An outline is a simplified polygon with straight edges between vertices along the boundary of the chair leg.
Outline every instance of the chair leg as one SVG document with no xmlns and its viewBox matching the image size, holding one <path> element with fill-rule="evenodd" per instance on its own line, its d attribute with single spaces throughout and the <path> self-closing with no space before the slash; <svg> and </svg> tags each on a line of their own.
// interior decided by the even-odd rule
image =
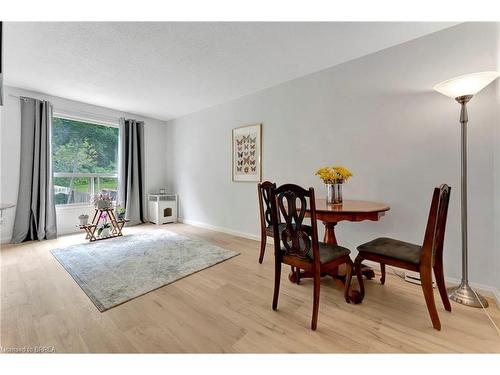
<svg viewBox="0 0 500 375">
<path fill-rule="evenodd" d="M 350 289 L 352 278 L 353 267 L 353 263 L 349 257 L 349 260 L 345 263 L 346 267 L 346 272 L 344 284 L 344 296 L 347 303 L 350 303 L 349 289 Z"/>
<path fill-rule="evenodd" d="M 275 277 L 274 292 L 272 308 L 273 310 L 277 310 L 279 293 L 281 276 L 281 262 L 280 260 L 276 258 L 275 261 Z"/>
<path fill-rule="evenodd" d="M 437 330 L 441 330 L 441 326 L 435 303 L 433 292 L 432 283 L 432 267 L 422 267 L 420 270 L 421 285 L 429 313 L 433 326 Z"/>
<path fill-rule="evenodd" d="M 380 263 L 381 274 L 381 278 L 380 281 L 383 286 L 385 283 L 386 269 L 386 265 L 384 263 Z"/>
<path fill-rule="evenodd" d="M 446 311 L 451 311 L 451 307 L 445 285 L 444 276 L 443 266 L 441 262 L 441 264 L 436 263 L 434 267 L 434 273 L 436 281 L 443 305 L 444 305 Z"/>
<path fill-rule="evenodd" d="M 318 316 L 319 308 L 320 286 L 320 274 L 319 270 L 315 270 L 313 279 L 314 279 L 313 305 L 313 311 L 311 325 L 311 329 L 316 331 L 317 325 Z"/>
<path fill-rule="evenodd" d="M 266 245 L 267 239 L 267 235 L 264 233 L 262 233 L 261 236 L 261 246 L 260 250 L 259 263 L 262 264 L 264 256 Z"/>
<path fill-rule="evenodd" d="M 363 300 L 365 293 L 361 264 L 364 259 L 361 255 L 358 255 L 355 260 L 354 265 L 354 267 L 360 290 L 359 289 L 360 299 Z"/>
</svg>

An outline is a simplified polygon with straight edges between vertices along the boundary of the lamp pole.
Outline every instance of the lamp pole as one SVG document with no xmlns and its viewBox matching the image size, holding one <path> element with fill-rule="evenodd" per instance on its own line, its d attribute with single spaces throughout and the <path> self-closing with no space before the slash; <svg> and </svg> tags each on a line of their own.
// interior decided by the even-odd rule
<svg viewBox="0 0 500 375">
<path fill-rule="evenodd" d="M 468 238 L 467 231 L 468 227 L 467 222 L 467 138 L 467 127 L 468 121 L 467 104 L 474 95 L 462 95 L 454 99 L 461 105 L 460 123 L 461 125 L 461 227 L 462 249 L 462 277 L 460 285 L 457 287 L 448 288 L 448 294 L 450 299 L 454 301 L 468 306 L 477 307 L 488 307 L 488 303 L 486 299 L 474 291 L 468 284 Z"/>
<path fill-rule="evenodd" d="M 468 283 L 468 233 L 467 214 L 468 216 L 467 183 L 468 179 L 467 174 L 467 125 L 468 121 L 467 104 L 473 96 L 471 95 L 467 95 L 456 98 L 457 102 L 461 104 L 460 124 L 461 122 L 461 221 L 462 243 L 462 282 Z"/>
</svg>

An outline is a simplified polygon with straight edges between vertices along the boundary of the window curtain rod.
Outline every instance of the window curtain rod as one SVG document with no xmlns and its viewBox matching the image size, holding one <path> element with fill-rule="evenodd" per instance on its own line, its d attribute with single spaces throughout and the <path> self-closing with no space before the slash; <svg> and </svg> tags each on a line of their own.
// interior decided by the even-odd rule
<svg viewBox="0 0 500 375">
<path fill-rule="evenodd" d="M 97 121 L 100 119 L 105 120 L 100 122 L 105 122 L 109 121 L 113 124 L 119 125 L 119 117 L 129 118 L 124 113 L 118 112 L 119 114 L 117 117 L 113 116 L 98 114 L 96 113 L 64 108 L 54 105 L 54 111 L 53 109 L 54 114 L 65 115 L 69 116 L 74 115 L 76 118 L 79 114 L 84 117 L 88 117 Z M 9 94 L 9 96 L 16 98 L 22 99 L 24 98 L 28 98 L 28 96 Z M 34 98 L 40 100 L 44 100 L 46 99 Z"/>
<path fill-rule="evenodd" d="M 9 94 L 10 98 L 11 97 L 22 99 L 26 98 L 25 96 L 15 95 L 13 94 Z"/>
</svg>

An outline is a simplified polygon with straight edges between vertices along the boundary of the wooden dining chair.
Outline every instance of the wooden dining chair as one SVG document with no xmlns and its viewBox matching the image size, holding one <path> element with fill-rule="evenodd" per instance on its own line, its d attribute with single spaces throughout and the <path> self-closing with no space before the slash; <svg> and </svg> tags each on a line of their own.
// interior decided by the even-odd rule
<svg viewBox="0 0 500 375">
<path fill-rule="evenodd" d="M 267 181 L 258 184 L 258 189 L 259 209 L 260 213 L 261 235 L 261 242 L 259 259 L 259 263 L 263 262 L 266 246 L 267 241 L 267 237 L 273 237 L 274 235 L 273 227 L 271 219 L 271 203 L 270 199 L 272 189 L 276 188 L 276 184 L 269 181 Z M 278 223 L 281 224 L 279 217 L 278 219 Z"/>
<path fill-rule="evenodd" d="M 434 299 L 432 281 L 432 271 L 434 271 L 436 283 L 444 306 L 447 311 L 451 311 L 451 307 L 446 290 L 443 269 L 443 247 L 448 207 L 451 189 L 448 185 L 443 184 L 439 187 L 435 187 L 426 228 L 424 239 L 422 246 L 389 238 L 378 238 L 357 247 L 359 254 L 356 258 L 355 263 L 356 274 L 360 288 L 361 297 L 364 297 L 364 285 L 361 273 L 361 262 L 365 259 L 380 263 L 381 267 L 381 283 L 385 284 L 385 264 L 421 273 L 420 274 L 421 284 L 426 303 L 434 328 L 440 330 L 441 326 Z"/>
<path fill-rule="evenodd" d="M 275 278 L 273 302 L 272 306 L 273 310 L 277 310 L 281 276 L 282 263 L 286 264 L 313 274 L 313 311 L 311 325 L 311 330 L 316 330 L 318 317 L 321 273 L 331 271 L 342 264 L 346 263 L 346 274 L 344 295 L 345 299 L 349 304 L 349 289 L 352 273 L 353 263 L 349 256 L 350 250 L 341 246 L 328 244 L 318 241 L 314 189 L 306 190 L 295 184 L 286 184 L 276 188 L 272 187 L 270 196 L 271 206 L 271 222 L 273 226 L 275 254 Z M 309 202 L 311 225 L 304 225 L 303 222 Z M 279 222 L 280 214 L 284 219 L 284 223 Z"/>
</svg>

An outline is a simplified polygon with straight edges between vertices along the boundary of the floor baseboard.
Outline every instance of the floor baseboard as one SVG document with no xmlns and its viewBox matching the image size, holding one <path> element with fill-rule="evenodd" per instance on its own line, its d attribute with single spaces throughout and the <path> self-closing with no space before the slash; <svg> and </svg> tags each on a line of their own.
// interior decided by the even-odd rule
<svg viewBox="0 0 500 375">
<path fill-rule="evenodd" d="M 494 292 L 494 299 L 496 303 L 498 309 L 500 309 L 500 291 L 498 289 L 494 289 L 493 294 Z"/>
<path fill-rule="evenodd" d="M 496 304 L 496 307 L 500 309 L 500 294 L 499 290 L 493 287 L 482 284 L 475 283 L 473 282 L 469 282 L 470 286 L 474 288 L 478 292 L 483 295 L 494 300 Z M 445 282 L 448 284 L 456 285 L 460 284 L 460 280 L 452 277 L 445 277 Z M 363 261 L 368 265 L 376 270 L 380 271 L 380 266 L 378 263 L 369 261 Z M 404 273 L 404 270 L 401 270 L 401 273 Z"/>
<path fill-rule="evenodd" d="M 5 244 L 9 244 L 11 242 L 11 238 L 10 236 L 8 237 L 2 237 L 0 240 L 0 244 L 4 245 Z"/>
<path fill-rule="evenodd" d="M 178 222 L 202 228 L 224 233 L 256 241 L 260 241 L 260 236 L 248 233 L 232 230 L 224 227 L 216 226 L 200 222 L 182 218 L 178 218 Z"/>
</svg>

